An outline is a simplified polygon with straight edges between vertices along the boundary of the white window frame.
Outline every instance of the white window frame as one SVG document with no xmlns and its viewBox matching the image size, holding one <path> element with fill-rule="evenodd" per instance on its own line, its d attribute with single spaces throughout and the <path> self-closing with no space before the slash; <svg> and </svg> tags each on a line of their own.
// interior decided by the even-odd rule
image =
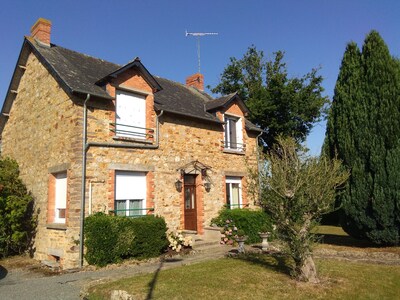
<svg viewBox="0 0 400 300">
<path fill-rule="evenodd" d="M 54 174 L 55 180 L 54 192 L 55 196 L 54 203 L 54 223 L 65 223 L 66 221 L 66 217 L 67 195 L 67 172 L 65 171 L 66 172 L 62 172 Z M 64 217 L 61 216 L 64 215 Z"/>
<path fill-rule="evenodd" d="M 231 209 L 237 208 L 241 208 L 243 207 L 242 198 L 242 177 L 226 176 L 225 181 L 226 185 L 225 185 L 227 190 L 226 191 L 226 203 L 228 208 Z M 237 207 L 232 207 L 232 198 L 229 199 L 229 205 L 228 202 L 228 196 L 232 197 L 233 192 L 232 194 L 233 187 L 232 189 L 232 184 L 238 184 L 239 186 L 239 196 L 238 203 Z"/>
<path fill-rule="evenodd" d="M 233 151 L 240 151 L 240 152 L 244 151 L 243 138 L 243 127 L 242 118 L 240 117 L 227 114 L 224 114 L 224 123 L 225 121 L 224 130 L 224 148 Z M 235 126 L 236 140 L 236 144 L 234 147 L 231 143 L 231 138 L 229 132 L 233 122 L 234 122 Z"/>
<path fill-rule="evenodd" d="M 123 90 L 117 89 L 116 92 L 115 119 L 116 127 L 115 125 L 116 132 L 116 136 L 121 137 L 137 139 L 147 139 L 146 132 L 147 134 L 146 123 L 146 96 L 138 93 L 134 93 Z M 142 111 L 142 115 L 139 116 L 135 115 L 136 111 L 139 107 Z M 125 102 L 125 107 L 120 105 L 121 102 Z"/>
<path fill-rule="evenodd" d="M 147 211 L 145 210 L 146 206 L 147 187 L 146 172 L 126 171 L 115 171 L 115 189 L 114 210 L 116 215 L 125 216 L 137 216 L 146 215 Z M 140 208 L 143 210 L 137 211 L 129 211 L 131 201 L 140 201 Z M 122 202 L 120 201 L 125 201 L 124 209 L 126 209 L 125 214 L 117 212 L 118 208 L 117 202 Z"/>
</svg>

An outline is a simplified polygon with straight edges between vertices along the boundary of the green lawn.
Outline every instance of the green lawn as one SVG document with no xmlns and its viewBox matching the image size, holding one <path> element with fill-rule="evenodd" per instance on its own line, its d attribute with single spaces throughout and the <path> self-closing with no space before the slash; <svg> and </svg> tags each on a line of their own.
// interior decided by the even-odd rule
<svg viewBox="0 0 400 300">
<path fill-rule="evenodd" d="M 90 291 L 90 299 L 108 299 L 110 291 L 116 289 L 122 289 L 133 295 L 135 299 L 252 299 L 398 299 L 400 292 L 400 267 L 372 264 L 366 264 L 328 260 L 321 260 L 317 261 L 321 284 L 316 285 L 296 282 L 289 277 L 285 263 L 281 258 L 264 255 L 254 255 L 241 258 L 228 258 L 162 271 L 158 273 L 139 276 L 93 287 Z"/>
</svg>

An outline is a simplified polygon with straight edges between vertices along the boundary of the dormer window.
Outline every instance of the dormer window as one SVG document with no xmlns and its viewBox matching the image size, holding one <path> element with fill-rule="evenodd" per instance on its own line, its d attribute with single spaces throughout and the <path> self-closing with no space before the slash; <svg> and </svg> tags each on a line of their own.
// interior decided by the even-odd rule
<svg viewBox="0 0 400 300">
<path fill-rule="evenodd" d="M 132 93 L 126 91 L 116 90 L 116 119 L 115 130 L 116 136 L 120 137 L 138 139 L 146 139 L 146 105 L 145 96 L 140 94 Z"/>
<path fill-rule="evenodd" d="M 225 123 L 225 127 L 224 148 L 230 150 L 238 151 L 242 151 L 244 150 L 243 139 L 242 118 L 237 117 L 228 115 L 224 116 Z"/>
</svg>

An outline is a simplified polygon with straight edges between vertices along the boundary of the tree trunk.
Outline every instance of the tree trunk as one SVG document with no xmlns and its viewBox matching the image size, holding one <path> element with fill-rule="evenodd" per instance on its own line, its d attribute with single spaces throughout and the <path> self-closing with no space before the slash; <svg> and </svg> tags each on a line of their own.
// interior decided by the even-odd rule
<svg viewBox="0 0 400 300">
<path fill-rule="evenodd" d="M 308 256 L 302 263 L 298 268 L 297 280 L 313 283 L 319 283 L 319 278 L 318 280 L 317 274 L 316 267 L 313 259 L 312 256 Z"/>
</svg>

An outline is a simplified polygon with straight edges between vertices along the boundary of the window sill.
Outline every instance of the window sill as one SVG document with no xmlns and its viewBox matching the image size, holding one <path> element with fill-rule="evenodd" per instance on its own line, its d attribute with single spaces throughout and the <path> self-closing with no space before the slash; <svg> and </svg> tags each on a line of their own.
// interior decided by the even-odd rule
<svg viewBox="0 0 400 300">
<path fill-rule="evenodd" d="M 245 155 L 245 151 L 244 150 L 240 150 L 228 149 L 224 148 L 226 149 L 223 149 L 223 153 L 235 154 L 240 155 Z"/>
<path fill-rule="evenodd" d="M 65 223 L 48 223 L 50 224 L 46 224 L 46 229 L 59 230 L 67 230 L 67 227 Z"/>
<path fill-rule="evenodd" d="M 139 139 L 127 137 L 118 136 L 114 136 L 113 139 L 113 140 L 118 141 L 130 142 L 135 143 L 149 144 L 149 145 L 153 144 L 153 141 L 151 141 L 144 139 Z"/>
</svg>

